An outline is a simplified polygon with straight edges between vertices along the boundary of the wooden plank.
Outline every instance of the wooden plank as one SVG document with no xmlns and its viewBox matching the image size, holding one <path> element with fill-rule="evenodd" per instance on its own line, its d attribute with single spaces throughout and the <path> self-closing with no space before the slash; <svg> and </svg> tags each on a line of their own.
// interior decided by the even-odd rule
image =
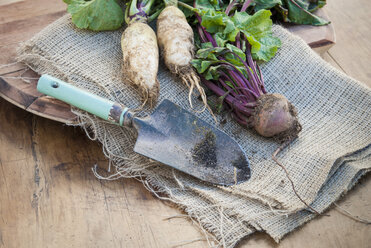
<svg viewBox="0 0 371 248">
<path fill-rule="evenodd" d="M 34 102 L 37 98 L 37 96 L 30 94 L 28 94 L 23 91 L 18 89 L 7 82 L 1 78 L 0 79 L 0 95 L 18 106 L 24 109 L 25 109 Z M 34 87 L 33 85 L 28 85 L 32 90 L 33 92 Z"/>
<path fill-rule="evenodd" d="M 0 31 L 2 35 L 0 37 L 0 46 L 5 48 L 14 48 L 18 47 L 18 43 L 28 40 L 43 28 L 47 26 L 50 23 L 56 20 L 60 17 L 65 14 L 64 10 L 57 11 L 40 16 L 34 16 L 27 19 L 16 20 L 11 22 L 0 24 Z"/>
<path fill-rule="evenodd" d="M 37 83 L 35 79 L 29 83 L 26 83 L 20 80 L 10 79 L 6 81 L 0 77 L 0 96 L 15 105 L 30 112 L 49 119 L 61 122 L 68 124 L 72 124 L 76 122 L 76 116 L 70 111 L 71 107 L 67 104 L 61 101 L 45 96 L 37 91 L 36 87 Z M 37 74 L 32 72 L 31 76 L 35 77 L 36 75 L 32 75 L 32 74 Z"/>
<path fill-rule="evenodd" d="M 183 218 L 163 220 L 167 217 L 182 214 L 178 210 L 155 198 L 135 179 L 122 179 L 114 181 L 98 180 L 90 170 L 96 163 L 102 172 L 108 164 L 99 144 L 88 139 L 82 131 L 30 114 L 1 99 L 0 100 L 0 228 L 0 247 L 148 247 L 170 247 L 182 241 L 202 238 L 202 234 L 194 227 L 190 221 Z M 206 248 L 206 243 L 196 243 Z"/>
<path fill-rule="evenodd" d="M 15 64 L 16 50 L 20 43 L 24 42 L 33 37 L 36 33 L 40 31 L 46 26 L 60 17 L 66 13 L 58 10 L 58 12 L 51 13 L 43 16 L 35 16 L 28 19 L 23 20 L 19 20 L 12 22 L 8 23 L 0 24 L 0 34 L 1 32 L 0 41 L 0 75 L 7 74 L 7 73 L 16 71 L 27 67 L 19 63 Z M 19 81 L 19 85 L 23 81 Z"/>
<path fill-rule="evenodd" d="M 0 57 L 0 65 L 13 64 L 9 67 L 0 66 L 0 75 L 7 77 L 16 77 L 22 74 L 22 76 L 35 78 L 39 76 L 30 70 L 25 73 L 21 70 L 26 66 L 18 63 L 13 65 L 16 55 L 16 49 L 20 43 L 29 39 L 47 25 L 65 14 L 65 5 L 55 4 L 63 1 L 49 1 L 40 0 L 36 1 L 30 1 L 12 4 L 5 6 L 0 6 L 0 10 L 8 14 L 6 21 L 0 23 L 0 33 L 3 33 L 0 37 L 0 52 L 3 56 Z M 44 117 L 65 123 L 72 123 L 76 116 L 70 110 L 70 106 L 60 101 L 56 101 L 45 98 L 36 90 L 36 80 L 32 80 L 30 84 L 18 79 L 1 79 L 0 84 L 0 96 L 9 101 L 17 106 Z M 31 12 L 35 16 L 25 14 L 21 11 Z M 30 11 L 30 8 L 36 10 Z"/>
<path fill-rule="evenodd" d="M 268 235 L 263 233 L 255 234 L 241 243 L 241 248 L 270 248 L 274 247 L 283 248 L 291 248 L 295 247 L 306 248 L 349 248 L 353 247 L 362 248 L 369 248 L 371 243 L 371 227 L 362 223 L 356 222 L 340 213 L 334 206 L 333 208 L 326 213 L 330 217 L 324 216 L 315 218 L 286 237 L 277 245 Z M 371 174 L 362 179 L 358 186 L 338 203 L 341 207 L 353 213 L 354 215 L 370 219 L 371 215 Z"/>
<path fill-rule="evenodd" d="M 27 0 L 19 1 L 11 0 L 13 2 L 8 2 L 9 0 L 5 0 L 4 5 L 2 2 L 4 0 L 0 0 L 0 24 L 8 23 L 16 21 L 25 20 L 29 19 L 34 17 L 47 15 L 53 13 L 67 10 L 67 5 L 61 0 Z"/>
<path fill-rule="evenodd" d="M 71 106 L 68 104 L 53 98 L 46 96 L 41 96 L 36 99 L 25 109 L 28 111 L 39 116 L 53 120 L 67 124 L 77 124 L 77 119 L 76 115 L 71 112 Z"/>
<path fill-rule="evenodd" d="M 337 40 L 337 44 L 329 50 L 329 53 L 338 64 L 341 64 L 341 66 L 348 75 L 362 82 L 371 87 L 371 43 L 370 45 L 371 35 L 370 29 L 371 21 L 369 10 L 371 7 L 371 1 L 363 0 L 355 0 L 351 1 L 341 0 L 337 1 L 328 1 L 327 11 L 336 30 Z"/>
<path fill-rule="evenodd" d="M 18 2 L 25 1 L 23 0 L 0 0 L 0 6 L 8 5 L 13 3 Z"/>
<path fill-rule="evenodd" d="M 312 48 L 318 53 L 321 54 L 325 53 L 328 49 L 334 45 L 336 41 L 335 32 L 334 28 L 332 24 L 323 26 L 299 25 L 285 24 L 284 26 L 291 32 L 300 37 Z M 326 6 L 324 9 L 320 9 L 315 12 L 315 14 L 327 20 L 330 19 L 326 11 Z"/>
</svg>

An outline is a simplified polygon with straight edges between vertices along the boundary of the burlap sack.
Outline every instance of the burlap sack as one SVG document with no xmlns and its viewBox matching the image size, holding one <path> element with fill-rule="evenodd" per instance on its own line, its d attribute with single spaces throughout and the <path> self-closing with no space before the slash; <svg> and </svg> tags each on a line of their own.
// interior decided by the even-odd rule
<svg viewBox="0 0 371 248">
<path fill-rule="evenodd" d="M 282 41 L 282 46 L 275 58 L 261 67 L 268 91 L 282 93 L 297 107 L 303 128 L 298 139 L 279 155 L 280 161 L 286 166 L 300 196 L 307 202 L 321 211 L 326 208 L 343 193 L 347 191 L 371 166 L 371 159 L 367 148 L 371 141 L 371 90 L 333 68 L 316 55 L 300 38 L 295 37 L 279 26 L 274 26 L 274 32 Z M 112 125 L 80 111 L 75 111 L 80 117 L 80 124 L 91 135 L 103 144 L 105 153 L 115 166 L 116 172 L 111 178 L 123 176 L 147 176 L 142 178 L 145 185 L 155 192 L 160 192 L 183 208 L 207 230 L 213 233 L 222 245 L 233 246 L 243 237 L 253 232 L 254 228 L 266 231 L 277 240 L 290 231 L 313 217 L 294 193 L 284 173 L 271 159 L 271 154 L 279 146 L 274 141 L 257 136 L 253 131 L 242 128 L 231 120 L 219 127 L 239 142 L 249 156 L 252 168 L 252 178 L 247 182 L 230 188 L 218 187 L 201 183 L 193 178 L 137 155 L 132 151 L 136 134 L 133 130 Z M 138 92 L 132 87 L 126 84 L 120 69 L 122 59 L 120 41 L 122 31 L 96 33 L 75 29 L 71 23 L 67 15 L 49 26 L 21 47 L 19 51 L 19 61 L 26 63 L 37 72 L 50 74 L 97 94 L 135 108 L 140 105 Z M 161 65 L 158 76 L 161 85 L 160 100 L 166 98 L 189 110 L 186 88 Z M 209 113 L 205 112 L 196 114 L 207 122 L 214 123 Z M 148 114 L 151 110 L 145 109 L 142 114 Z M 219 222 L 215 222 L 215 216 L 219 216 Z"/>
</svg>

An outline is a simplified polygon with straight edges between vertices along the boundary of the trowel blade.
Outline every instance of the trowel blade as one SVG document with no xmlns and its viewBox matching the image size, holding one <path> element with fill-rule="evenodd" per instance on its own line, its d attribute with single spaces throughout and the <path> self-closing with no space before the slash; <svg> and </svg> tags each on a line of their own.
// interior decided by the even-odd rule
<svg viewBox="0 0 371 248">
<path fill-rule="evenodd" d="M 242 183 L 250 178 L 250 169 L 248 160 L 245 153 L 238 144 L 232 138 L 222 131 L 216 128 L 168 100 L 164 100 L 155 110 L 150 116 L 143 118 L 134 117 L 133 122 L 134 127 L 138 130 L 138 137 L 133 151 L 193 176 L 201 180 L 215 184 L 227 186 Z"/>
</svg>

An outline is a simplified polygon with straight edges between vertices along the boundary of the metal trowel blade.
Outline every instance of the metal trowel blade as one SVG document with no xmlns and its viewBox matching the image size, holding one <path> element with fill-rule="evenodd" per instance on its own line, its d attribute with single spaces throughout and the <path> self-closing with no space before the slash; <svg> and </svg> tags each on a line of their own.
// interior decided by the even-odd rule
<svg viewBox="0 0 371 248">
<path fill-rule="evenodd" d="M 242 183 L 250 178 L 250 169 L 248 160 L 245 153 L 238 144 L 229 136 L 225 133 L 202 120 L 168 100 L 164 100 L 155 110 L 150 116 L 143 118 L 134 117 L 133 124 L 138 132 L 138 138 L 134 147 L 134 151 L 145 156 L 158 161 L 197 178 L 210 183 L 227 186 Z"/>
</svg>

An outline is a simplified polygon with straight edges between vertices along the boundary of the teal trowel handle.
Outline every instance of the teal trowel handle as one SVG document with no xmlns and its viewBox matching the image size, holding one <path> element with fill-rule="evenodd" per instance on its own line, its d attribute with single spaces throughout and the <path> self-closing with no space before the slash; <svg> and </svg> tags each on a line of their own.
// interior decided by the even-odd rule
<svg viewBox="0 0 371 248">
<path fill-rule="evenodd" d="M 123 125 L 129 125 L 130 121 L 129 120 L 128 115 L 132 116 L 131 115 L 128 108 L 122 105 L 101 97 L 62 81 L 58 79 L 48 75 L 42 75 L 38 81 L 37 90 L 42 93 L 60 100 L 78 108 L 84 110 L 101 118 L 122 126 Z"/>
</svg>

